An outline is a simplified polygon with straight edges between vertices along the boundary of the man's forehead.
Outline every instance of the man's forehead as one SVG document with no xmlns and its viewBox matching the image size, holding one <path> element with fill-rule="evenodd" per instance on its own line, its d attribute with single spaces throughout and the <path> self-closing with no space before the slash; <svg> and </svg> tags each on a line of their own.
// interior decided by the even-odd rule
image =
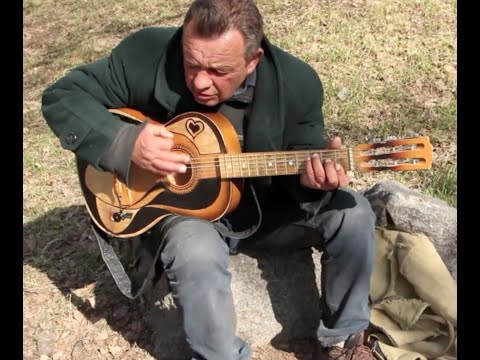
<svg viewBox="0 0 480 360">
<path fill-rule="evenodd" d="M 230 37 L 230 33 L 225 36 L 209 39 L 192 36 L 186 36 L 183 42 L 184 57 L 187 62 L 207 62 L 212 64 L 220 64 L 239 63 L 243 61 L 245 50 L 238 37 Z"/>
<path fill-rule="evenodd" d="M 240 55 L 234 56 L 213 55 L 198 51 L 192 50 L 186 50 L 184 53 L 184 61 L 188 64 L 199 65 L 213 69 L 232 70 L 243 64 L 244 58 Z"/>
</svg>

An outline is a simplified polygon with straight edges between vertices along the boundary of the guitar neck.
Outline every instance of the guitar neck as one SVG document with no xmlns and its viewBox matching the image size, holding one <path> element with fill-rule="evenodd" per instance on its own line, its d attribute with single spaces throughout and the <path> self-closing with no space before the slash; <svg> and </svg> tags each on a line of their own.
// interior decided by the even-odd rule
<svg viewBox="0 0 480 360">
<path fill-rule="evenodd" d="M 340 149 L 338 150 L 303 150 L 297 151 L 275 152 L 244 153 L 236 154 L 223 154 L 218 157 L 218 169 L 217 174 L 222 178 L 243 178 L 267 176 L 293 175 L 305 172 L 305 160 L 313 154 L 318 154 L 322 162 L 327 159 L 340 163 L 346 170 L 350 170 L 352 166 L 351 154 L 348 149 Z"/>
<path fill-rule="evenodd" d="M 340 149 L 319 149 L 291 151 L 259 152 L 254 153 L 218 154 L 202 155 L 192 160 L 190 165 L 199 178 L 220 178 L 227 179 L 301 174 L 305 172 L 306 159 L 314 154 L 318 154 L 321 162 L 329 159 L 341 165 L 345 171 L 357 171 L 361 172 L 380 171 L 405 171 L 429 169 L 432 163 L 432 146 L 429 141 L 428 137 L 418 137 L 357 145 Z"/>
</svg>

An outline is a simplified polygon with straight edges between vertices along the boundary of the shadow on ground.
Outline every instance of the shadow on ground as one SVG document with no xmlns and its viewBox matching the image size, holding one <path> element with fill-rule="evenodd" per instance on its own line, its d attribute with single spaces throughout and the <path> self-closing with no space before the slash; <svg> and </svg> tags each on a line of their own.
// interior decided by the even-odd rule
<svg viewBox="0 0 480 360">
<path fill-rule="evenodd" d="M 81 206 L 72 206 L 54 210 L 30 223 L 24 224 L 24 262 L 44 273 L 69 301 L 93 324 L 104 318 L 111 329 L 121 335 L 127 341 L 147 351 L 154 358 L 164 360 L 188 359 L 186 344 L 178 346 L 179 358 L 164 357 L 163 349 L 157 346 L 154 337 L 171 330 L 182 332 L 177 309 L 173 307 L 153 310 L 151 296 L 131 300 L 120 293 L 102 260 L 85 208 Z M 281 273 L 291 271 L 288 264 L 292 254 L 274 252 L 250 252 L 246 255 L 256 259 L 263 278 L 267 283 L 267 288 L 275 317 L 282 328 L 281 332 L 272 338 L 271 345 L 275 348 L 294 355 L 301 360 L 310 360 L 311 340 L 307 338 L 295 339 L 295 329 L 299 326 L 299 322 L 309 322 L 306 325 L 313 338 L 319 317 L 318 311 L 305 315 L 303 303 L 305 291 L 292 291 L 291 283 L 283 283 Z M 318 302 L 318 293 L 315 282 L 314 264 L 311 260 L 311 251 L 297 255 L 303 258 L 302 281 L 298 286 L 306 287 L 314 302 Z M 76 295 L 75 290 L 84 288 L 95 283 L 94 290 L 95 307 L 89 301 Z M 154 311 L 159 318 L 168 320 L 162 328 L 154 333 L 150 327 L 148 318 Z M 168 295 L 168 289 L 162 284 L 154 290 L 155 297 Z M 174 329 L 169 329 L 173 321 L 177 321 Z M 279 257 L 277 261 L 270 261 L 272 256 Z M 288 311 L 296 312 L 293 317 Z M 267 359 L 278 359 L 273 356 Z"/>
</svg>

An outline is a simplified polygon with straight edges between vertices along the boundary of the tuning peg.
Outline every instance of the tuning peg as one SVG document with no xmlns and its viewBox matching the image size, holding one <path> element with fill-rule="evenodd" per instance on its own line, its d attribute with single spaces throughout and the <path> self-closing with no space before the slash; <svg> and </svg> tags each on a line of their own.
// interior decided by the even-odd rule
<svg viewBox="0 0 480 360">
<path fill-rule="evenodd" d="M 409 138 L 413 138 L 420 137 L 420 134 L 415 132 L 413 133 L 411 133 L 409 137 Z"/>
<path fill-rule="evenodd" d="M 397 140 L 397 137 L 394 135 L 389 135 L 391 136 L 387 136 L 385 140 L 386 141 L 393 140 Z"/>
</svg>

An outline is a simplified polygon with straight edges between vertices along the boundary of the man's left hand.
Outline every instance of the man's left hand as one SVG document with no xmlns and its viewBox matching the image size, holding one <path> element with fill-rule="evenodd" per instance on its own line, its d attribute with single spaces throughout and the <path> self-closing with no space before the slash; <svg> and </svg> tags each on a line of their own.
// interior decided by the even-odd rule
<svg viewBox="0 0 480 360">
<path fill-rule="evenodd" d="M 320 189 L 326 191 L 341 187 L 346 187 L 352 181 L 346 173 L 343 167 L 338 163 L 331 159 L 326 159 L 321 163 L 319 154 L 313 154 L 310 158 L 306 160 L 306 172 L 300 176 L 300 182 L 303 186 L 314 189 Z M 334 137 L 326 148 L 333 149 L 339 149 L 342 145 L 340 137 Z"/>
</svg>

